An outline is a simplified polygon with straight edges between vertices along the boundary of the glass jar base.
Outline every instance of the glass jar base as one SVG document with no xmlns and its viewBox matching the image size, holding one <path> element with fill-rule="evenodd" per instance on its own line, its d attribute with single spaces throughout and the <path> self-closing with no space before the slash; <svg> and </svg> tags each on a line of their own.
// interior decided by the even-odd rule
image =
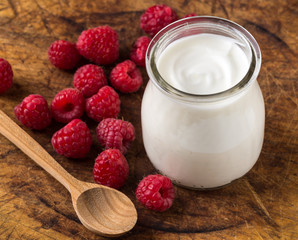
<svg viewBox="0 0 298 240">
<path fill-rule="evenodd" d="M 172 183 L 177 186 L 182 188 L 194 191 L 209 191 L 221 189 L 233 184 L 243 178 L 246 174 L 238 178 L 233 180 L 230 182 L 219 186 L 207 188 L 202 186 L 201 187 L 193 186 L 188 186 L 183 184 L 178 181 L 175 180 L 171 178 L 161 171 L 157 169 L 156 170 L 158 173 L 167 177 L 170 179 L 171 179 Z"/>
</svg>

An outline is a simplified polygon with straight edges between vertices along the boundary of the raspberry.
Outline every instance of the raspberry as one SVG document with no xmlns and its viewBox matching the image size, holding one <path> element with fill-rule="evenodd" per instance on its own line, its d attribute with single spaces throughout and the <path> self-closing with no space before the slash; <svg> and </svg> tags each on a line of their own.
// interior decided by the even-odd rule
<svg viewBox="0 0 298 240">
<path fill-rule="evenodd" d="M 85 100 L 82 93 L 79 90 L 71 88 L 67 88 L 59 92 L 54 98 L 51 104 L 51 109 L 53 117 L 56 121 L 64 123 L 67 123 L 74 119 L 79 118 L 83 115 L 85 107 Z"/>
<path fill-rule="evenodd" d="M 102 119 L 107 118 L 116 118 L 118 115 L 120 111 L 120 100 L 118 95 L 115 91 L 114 89 L 109 86 L 103 86 L 98 92 L 98 93 L 87 99 L 86 104 L 86 112 L 89 117 L 96 121 L 100 122 Z"/>
<path fill-rule="evenodd" d="M 121 92 L 126 93 L 130 93 L 135 92 L 139 89 L 142 84 L 143 81 L 142 76 L 140 70 L 136 67 L 135 63 L 130 60 L 125 60 L 125 61 L 116 65 L 112 70 L 110 74 L 110 82 L 113 87 Z"/>
<path fill-rule="evenodd" d="M 196 16 L 198 15 L 195 13 L 190 13 L 186 15 L 182 18 L 184 18 Z"/>
<path fill-rule="evenodd" d="M 119 149 L 122 154 L 126 154 L 129 147 L 131 143 L 135 138 L 135 131 L 134 127 L 130 122 L 112 118 L 106 118 L 99 123 L 96 129 L 96 131 L 97 137 L 100 143 L 105 149 L 110 148 L 114 148 Z"/>
<path fill-rule="evenodd" d="M 162 212 L 166 210 L 171 207 L 175 196 L 174 188 L 170 179 L 161 175 L 158 174 L 154 175 L 149 175 L 141 180 L 136 190 L 136 196 L 139 202 L 147 208 L 153 210 L 157 211 Z"/>
<path fill-rule="evenodd" d="M 90 97 L 96 93 L 97 93 L 100 88 L 106 85 L 107 85 L 107 80 L 104 72 L 102 68 L 99 66 L 91 64 L 87 64 L 79 68 L 74 75 L 73 84 L 75 88 L 79 90 L 83 93 L 84 97 Z"/>
<path fill-rule="evenodd" d="M 73 158 L 82 158 L 86 156 L 90 149 L 92 144 L 92 138 L 89 130 L 86 124 L 82 120 L 78 119 L 74 119 L 65 126 L 53 134 L 51 141 L 53 147 L 57 153 L 66 157 Z"/>
<path fill-rule="evenodd" d="M 94 179 L 97 183 L 117 189 L 123 186 L 129 174 L 129 166 L 125 157 L 121 153 L 118 149 L 107 149 L 99 154 L 95 161 L 93 172 Z"/>
<path fill-rule="evenodd" d="M 140 21 L 141 19 L 141 28 L 148 34 L 152 37 L 159 31 L 166 26 L 171 23 L 179 19 L 175 11 L 168 6 L 163 4 L 161 5 L 155 5 L 147 9 L 142 15 Z"/>
<path fill-rule="evenodd" d="M 102 65 L 112 64 L 119 56 L 119 45 L 118 36 L 117 32 L 108 26 L 100 26 L 95 28 L 94 28 L 83 31 L 79 37 L 77 43 L 77 48 L 81 55 L 95 63 Z"/>
<path fill-rule="evenodd" d="M 12 86 L 13 82 L 13 72 L 11 66 L 7 60 L 0 58 L 0 94 L 1 94 L 5 92 Z"/>
<path fill-rule="evenodd" d="M 138 38 L 134 44 L 133 47 L 130 52 L 130 59 L 135 63 L 140 66 L 144 67 L 145 66 L 145 62 L 146 52 L 149 44 L 151 40 L 152 39 L 146 36 L 142 36 Z"/>
<path fill-rule="evenodd" d="M 76 48 L 76 44 L 68 41 L 62 40 L 57 40 L 51 44 L 48 50 L 48 57 L 50 61 L 54 66 L 58 68 L 67 70 L 76 67 L 81 58 L 80 54 Z"/>
<path fill-rule="evenodd" d="M 24 98 L 22 102 L 14 108 L 14 111 L 17 118 L 23 125 L 32 129 L 39 130 L 46 128 L 51 122 L 51 114 L 48 105 L 47 101 L 40 95 L 34 94 L 32 94 Z"/>
</svg>

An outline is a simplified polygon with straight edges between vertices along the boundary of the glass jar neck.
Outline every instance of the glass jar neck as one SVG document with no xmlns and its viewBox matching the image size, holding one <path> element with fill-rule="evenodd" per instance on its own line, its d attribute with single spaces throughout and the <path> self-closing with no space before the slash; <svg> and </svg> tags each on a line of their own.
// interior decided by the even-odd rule
<svg viewBox="0 0 298 240">
<path fill-rule="evenodd" d="M 238 94 L 248 88 L 256 79 L 260 70 L 261 62 L 261 53 L 257 42 L 249 32 L 239 25 L 228 20 L 220 18 L 207 16 L 201 17 L 194 17 L 182 19 L 167 26 L 155 35 L 148 47 L 146 55 L 146 69 L 151 80 L 160 91 L 169 96 L 178 100 L 190 102 L 210 102 L 222 100 Z M 183 91 L 176 88 L 167 82 L 161 75 L 158 69 L 157 64 L 160 55 L 170 44 L 179 39 L 190 36 L 197 35 L 203 33 L 215 34 L 233 39 L 239 43 L 239 45 L 247 57 L 249 63 L 249 67 L 244 77 L 233 86 L 223 91 L 209 94 L 195 94 Z"/>
</svg>

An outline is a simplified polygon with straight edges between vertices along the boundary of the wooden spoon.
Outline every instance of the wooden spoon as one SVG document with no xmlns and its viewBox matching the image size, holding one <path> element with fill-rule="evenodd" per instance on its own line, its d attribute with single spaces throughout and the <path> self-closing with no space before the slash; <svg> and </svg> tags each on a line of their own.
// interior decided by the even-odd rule
<svg viewBox="0 0 298 240">
<path fill-rule="evenodd" d="M 137 213 L 134 205 L 130 199 L 122 193 L 114 189 L 94 183 L 83 182 L 75 178 L 71 175 L 63 168 L 31 137 L 11 119 L 4 113 L 0 109 L 0 132 L 27 155 L 68 189 L 71 195 L 74 209 L 83 225 L 91 231 L 103 236 L 114 237 L 124 234 L 133 228 L 137 220 Z"/>
</svg>

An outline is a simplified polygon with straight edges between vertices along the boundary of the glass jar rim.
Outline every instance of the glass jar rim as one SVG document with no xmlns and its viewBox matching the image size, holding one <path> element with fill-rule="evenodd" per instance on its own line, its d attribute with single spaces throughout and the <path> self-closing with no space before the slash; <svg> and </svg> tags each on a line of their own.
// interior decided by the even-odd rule
<svg viewBox="0 0 298 240">
<path fill-rule="evenodd" d="M 185 101 L 192 102 L 210 102 L 225 99 L 241 92 L 252 84 L 256 79 L 259 73 L 261 65 L 261 52 L 258 44 L 254 37 L 243 27 L 232 21 L 223 18 L 212 16 L 193 16 L 176 21 L 168 25 L 159 31 L 152 39 L 147 49 L 146 56 L 146 69 L 150 79 L 158 88 L 160 90 L 171 97 Z M 160 74 L 157 68 L 155 59 L 157 51 L 157 47 L 173 32 L 187 26 L 188 27 L 197 24 L 205 24 L 211 24 L 214 26 L 220 26 L 228 31 L 234 31 L 247 41 L 251 51 L 251 59 L 247 73 L 237 84 L 225 90 L 219 92 L 208 94 L 199 94 L 189 93 L 176 88 L 169 84 Z"/>
</svg>

